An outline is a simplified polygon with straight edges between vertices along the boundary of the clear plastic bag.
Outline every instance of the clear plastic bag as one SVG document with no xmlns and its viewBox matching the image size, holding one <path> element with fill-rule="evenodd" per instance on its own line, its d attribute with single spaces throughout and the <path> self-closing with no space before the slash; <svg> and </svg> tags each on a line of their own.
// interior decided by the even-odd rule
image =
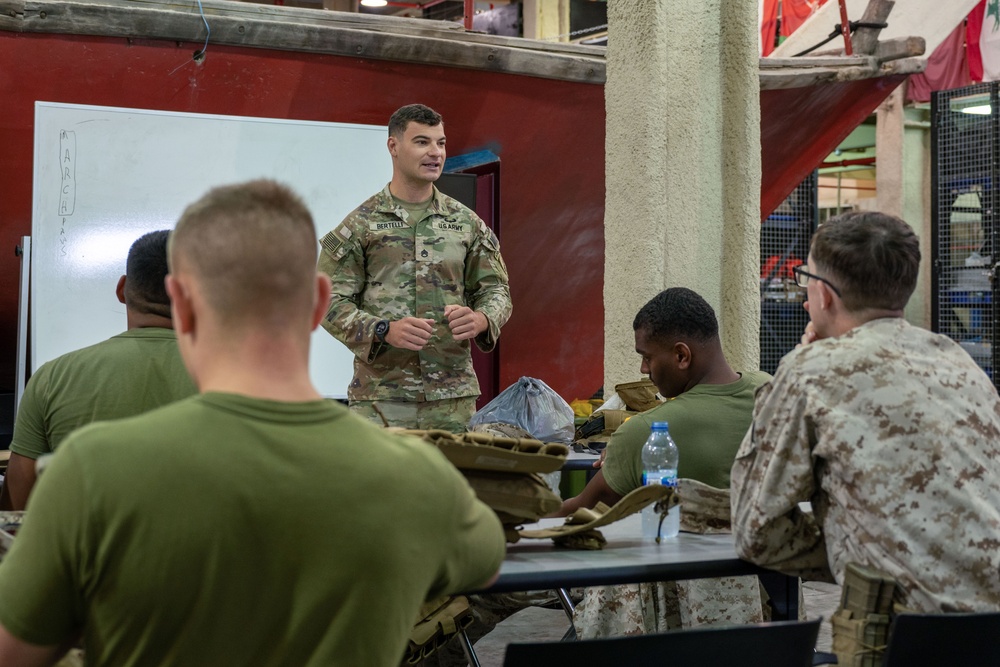
<svg viewBox="0 0 1000 667">
<path fill-rule="evenodd" d="M 542 381 L 534 378 L 524 377 L 504 390 L 473 416 L 469 423 L 470 428 L 477 425 L 500 422 L 515 425 L 527 431 L 534 438 L 544 442 L 571 443 L 575 431 L 573 410 L 568 403 Z"/>
</svg>

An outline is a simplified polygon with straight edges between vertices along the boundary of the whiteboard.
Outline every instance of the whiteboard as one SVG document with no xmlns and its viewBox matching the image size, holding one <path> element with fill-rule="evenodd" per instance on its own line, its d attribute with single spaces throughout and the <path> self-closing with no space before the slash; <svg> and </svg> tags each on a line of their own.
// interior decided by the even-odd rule
<svg viewBox="0 0 1000 667">
<path fill-rule="evenodd" d="M 291 186 L 304 199 L 313 214 L 319 237 L 332 229 L 361 202 L 385 186 L 392 169 L 386 146 L 386 127 L 186 113 L 36 102 L 31 260 L 30 311 L 31 370 L 64 353 L 99 342 L 126 329 L 125 307 L 115 297 L 116 282 L 125 271 L 127 252 L 133 241 L 146 232 L 173 227 L 184 208 L 214 186 L 268 176 Z M 325 397 L 344 398 L 353 373 L 353 353 L 320 327 L 313 333 L 310 372 L 315 386 Z"/>
</svg>

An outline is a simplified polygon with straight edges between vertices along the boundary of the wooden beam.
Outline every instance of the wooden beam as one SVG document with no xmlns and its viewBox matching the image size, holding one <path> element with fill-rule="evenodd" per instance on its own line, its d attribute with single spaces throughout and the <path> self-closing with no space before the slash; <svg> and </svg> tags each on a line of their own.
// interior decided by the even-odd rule
<svg viewBox="0 0 1000 667">
<path fill-rule="evenodd" d="M 878 42 L 878 38 L 881 28 L 862 28 L 857 29 L 854 33 L 852 39 L 853 52 L 857 55 L 874 55 Z M 859 22 L 864 23 L 885 23 L 894 5 L 894 0 L 870 0 Z"/>
<path fill-rule="evenodd" d="M 341 55 L 386 60 L 442 65 L 539 77 L 604 84 L 605 64 L 602 48 L 564 45 L 558 50 L 535 50 L 535 42 L 512 46 L 507 39 L 491 40 L 485 35 L 470 36 L 463 31 L 455 35 L 450 28 L 442 30 L 432 22 L 391 17 L 365 17 L 364 22 L 344 13 L 202 0 L 211 30 L 210 44 L 217 44 Z M 100 4 L 67 0 L 0 0 L 0 30 L 178 40 L 198 43 L 205 39 L 205 27 L 195 4 L 175 5 L 159 2 L 101 0 Z M 394 22 L 382 23 L 385 18 L 395 18 Z"/>
<path fill-rule="evenodd" d="M 215 44 L 316 53 L 456 67 L 603 85 L 606 75 L 605 48 L 469 33 L 456 23 L 213 0 L 201 0 L 212 32 L 207 54 Z M 0 30 L 10 31 L 176 40 L 202 45 L 206 30 L 196 4 L 165 0 L 0 0 Z M 915 49 L 920 38 L 911 38 L 901 45 L 890 41 L 877 56 L 777 58 L 762 58 L 759 62 L 761 89 L 800 88 L 830 81 L 846 81 L 902 72 L 921 71 L 907 56 Z M 894 67 L 882 64 L 891 56 L 904 58 L 893 61 Z"/>
<path fill-rule="evenodd" d="M 878 43 L 875 53 L 875 57 L 879 62 L 883 62 L 905 58 L 920 56 L 925 53 L 925 40 L 921 37 L 907 37 L 883 41 Z"/>
</svg>

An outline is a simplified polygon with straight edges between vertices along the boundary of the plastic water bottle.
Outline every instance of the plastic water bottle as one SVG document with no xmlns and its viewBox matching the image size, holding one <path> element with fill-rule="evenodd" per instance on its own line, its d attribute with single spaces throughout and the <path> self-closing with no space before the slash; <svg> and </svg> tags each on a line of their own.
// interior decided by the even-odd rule
<svg viewBox="0 0 1000 667">
<path fill-rule="evenodd" d="M 642 449 L 641 454 L 643 469 L 643 485 L 658 484 L 673 487 L 677 486 L 678 449 L 670 435 L 667 422 L 659 421 L 652 424 L 651 432 Z M 660 530 L 660 515 L 654 509 L 655 502 L 642 510 L 642 528 L 643 536 L 649 538 L 657 538 L 658 528 L 660 537 L 665 538 L 675 537 L 679 529 L 679 506 L 673 507 L 667 515 Z"/>
</svg>

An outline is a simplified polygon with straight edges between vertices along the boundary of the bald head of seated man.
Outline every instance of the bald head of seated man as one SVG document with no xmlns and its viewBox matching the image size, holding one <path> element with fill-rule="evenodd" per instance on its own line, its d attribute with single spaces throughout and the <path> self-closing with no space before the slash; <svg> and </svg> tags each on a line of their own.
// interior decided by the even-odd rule
<svg viewBox="0 0 1000 667">
<path fill-rule="evenodd" d="M 168 230 L 146 233 L 132 244 L 127 257 L 125 275 L 121 276 L 115 288 L 117 299 L 125 305 L 127 331 L 94 345 L 70 352 L 42 365 L 30 378 L 20 403 L 10 448 L 11 455 L 0 502 L 2 509 L 23 510 L 36 480 L 36 463 L 39 458 L 51 454 L 73 430 L 93 422 L 133 416 L 195 393 L 195 387 L 185 369 L 178 350 L 172 324 L 169 298 L 166 291 Z"/>
</svg>

